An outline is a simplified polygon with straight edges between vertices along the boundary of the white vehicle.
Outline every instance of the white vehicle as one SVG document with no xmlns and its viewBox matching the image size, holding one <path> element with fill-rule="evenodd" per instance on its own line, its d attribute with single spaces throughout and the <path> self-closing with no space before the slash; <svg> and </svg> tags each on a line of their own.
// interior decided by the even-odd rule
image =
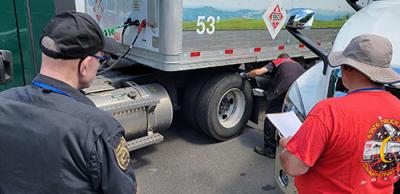
<svg viewBox="0 0 400 194">
<path fill-rule="evenodd" d="M 392 42 L 393 50 L 392 68 L 400 73 L 400 27 L 397 23 L 397 18 L 399 18 L 400 1 L 396 0 L 377 0 L 373 1 L 369 1 L 367 5 L 363 8 L 360 6 L 352 5 L 357 8 L 362 8 L 345 23 L 338 34 L 335 40 L 332 51 L 342 51 L 350 42 L 355 37 L 362 34 L 374 34 L 386 37 Z M 340 68 L 332 68 L 328 65 L 327 52 L 319 48 L 309 40 L 302 40 L 309 43 L 307 45 L 315 48 L 310 48 L 318 54 L 322 60 L 306 72 L 293 84 L 289 90 L 284 104 L 283 111 L 295 111 L 300 118 L 304 119 L 316 103 L 326 98 L 344 95 L 343 87 L 341 87 Z M 282 146 L 277 148 L 277 157 L 275 160 L 275 170 L 274 174 L 277 188 L 284 193 L 297 193 L 293 181 L 293 177 L 288 176 L 281 166 L 278 153 L 282 150 Z M 395 84 L 393 85 L 387 85 L 386 89 L 395 95 L 400 98 L 400 86 Z M 292 28 L 295 32 L 299 25 L 291 25 Z M 297 17 L 301 18 L 301 14 L 297 14 Z M 392 147 L 397 148 L 397 145 L 391 145 Z M 302 38 L 302 34 L 296 35 Z"/>
</svg>

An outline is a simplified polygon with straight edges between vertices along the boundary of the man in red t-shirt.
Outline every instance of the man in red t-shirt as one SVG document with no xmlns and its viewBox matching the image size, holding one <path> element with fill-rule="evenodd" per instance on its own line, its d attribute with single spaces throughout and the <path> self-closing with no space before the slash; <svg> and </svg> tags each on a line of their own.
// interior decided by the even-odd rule
<svg viewBox="0 0 400 194">
<path fill-rule="evenodd" d="M 368 194 L 393 193 L 393 185 L 399 178 L 398 172 L 399 168 L 397 163 L 400 159 L 400 101 L 394 96 L 384 90 L 383 84 L 399 82 L 400 76 L 390 68 L 390 64 L 392 56 L 392 44 L 385 38 L 374 35 L 362 35 L 353 39 L 343 52 L 334 52 L 329 55 L 329 59 L 332 66 L 341 66 L 343 84 L 349 91 L 348 96 L 327 99 L 317 104 L 308 115 L 299 131 L 291 139 L 282 139 L 280 143 L 286 148 L 280 154 L 281 164 L 290 175 L 295 176 L 295 184 L 299 192 L 307 194 L 330 193 L 355 193 Z"/>
</svg>

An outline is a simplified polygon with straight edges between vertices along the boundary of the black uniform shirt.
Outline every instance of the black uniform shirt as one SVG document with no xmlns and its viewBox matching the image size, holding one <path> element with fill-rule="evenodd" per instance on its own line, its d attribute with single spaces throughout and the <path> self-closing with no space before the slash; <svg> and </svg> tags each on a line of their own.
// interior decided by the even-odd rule
<svg viewBox="0 0 400 194">
<path fill-rule="evenodd" d="M 125 147 L 121 147 L 124 141 L 123 137 L 124 131 L 120 124 L 107 113 L 96 108 L 90 100 L 77 90 L 65 83 L 43 75 L 38 75 L 34 81 L 44 83 L 65 92 L 68 96 L 57 93 L 32 85 L 11 89 L 0 93 L 0 194 L 49 194 L 66 193 L 70 194 L 77 193 L 90 194 L 94 193 L 115 194 L 123 193 L 132 194 L 136 193 L 136 182 L 132 167 L 129 165 L 129 152 L 127 157 Z"/>
<path fill-rule="evenodd" d="M 265 66 L 267 67 L 272 74 L 272 77 L 268 87 L 266 91 L 265 91 L 267 99 L 270 102 L 274 100 L 276 98 L 282 95 L 284 96 L 288 90 L 290 86 L 294 83 L 294 81 L 302 75 L 305 71 L 302 65 L 295 61 L 286 61 L 282 63 L 277 67 L 275 67 L 271 64 Z"/>
</svg>

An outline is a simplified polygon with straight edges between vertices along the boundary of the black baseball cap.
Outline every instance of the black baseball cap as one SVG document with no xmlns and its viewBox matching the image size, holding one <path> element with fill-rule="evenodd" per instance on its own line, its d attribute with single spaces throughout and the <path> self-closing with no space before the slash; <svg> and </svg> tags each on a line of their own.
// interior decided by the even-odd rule
<svg viewBox="0 0 400 194">
<path fill-rule="evenodd" d="M 104 50 L 104 36 L 101 29 L 95 20 L 90 16 L 84 13 L 73 11 L 67 11 L 58 14 L 48 22 L 41 35 L 40 46 L 43 53 L 48 56 L 57 59 L 77 59 L 95 55 L 98 52 Z M 51 39 L 55 44 L 56 49 L 52 48 L 47 48 L 43 43 L 43 38 Z"/>
</svg>

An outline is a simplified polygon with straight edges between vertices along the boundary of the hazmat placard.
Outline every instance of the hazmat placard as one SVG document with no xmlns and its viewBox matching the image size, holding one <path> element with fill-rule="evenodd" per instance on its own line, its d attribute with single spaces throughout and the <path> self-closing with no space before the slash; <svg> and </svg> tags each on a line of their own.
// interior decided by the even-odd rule
<svg viewBox="0 0 400 194">
<path fill-rule="evenodd" d="M 287 15 L 286 11 L 281 0 L 274 0 L 269 6 L 263 15 L 263 19 L 272 38 L 273 39 L 275 39 L 277 35 L 280 31 L 284 25 L 286 21 Z"/>
</svg>

